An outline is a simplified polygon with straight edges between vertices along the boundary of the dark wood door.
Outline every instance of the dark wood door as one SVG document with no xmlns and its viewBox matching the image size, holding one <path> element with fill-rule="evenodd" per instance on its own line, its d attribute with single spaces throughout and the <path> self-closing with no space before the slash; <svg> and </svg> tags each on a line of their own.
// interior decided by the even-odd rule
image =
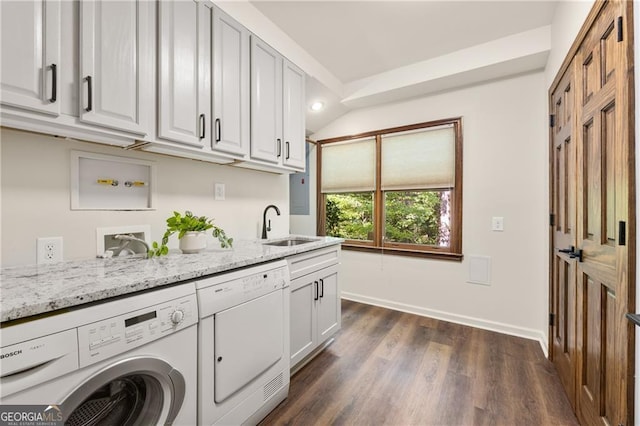
<svg viewBox="0 0 640 426">
<path fill-rule="evenodd" d="M 625 18 L 625 3 L 609 1 L 603 6 L 597 19 L 588 32 L 577 54 L 578 71 L 576 75 L 579 104 L 578 156 L 577 179 L 578 183 L 577 232 L 578 246 L 583 252 L 582 261 L 577 263 L 578 348 L 577 395 L 578 417 L 583 424 L 605 424 L 609 425 L 630 424 L 628 413 L 630 404 L 629 398 L 633 384 L 630 374 L 632 332 L 625 316 L 629 309 L 630 290 L 628 234 L 630 187 L 629 183 L 630 115 L 629 102 L 633 94 L 628 85 L 628 59 L 626 55 L 626 42 L 622 25 L 632 25 Z"/>
<path fill-rule="evenodd" d="M 635 237 L 633 109 L 633 84 L 632 1 L 597 1 L 580 35 L 550 93 L 550 108 L 556 123 L 551 130 L 551 204 L 554 221 L 552 228 L 551 281 L 550 310 L 556 316 L 550 328 L 550 354 L 580 422 L 584 425 L 633 425 L 634 330 L 624 314 L 634 310 L 635 262 Z"/>
<path fill-rule="evenodd" d="M 572 62 L 552 95 L 550 108 L 553 113 L 554 123 L 551 132 L 552 147 L 551 156 L 553 174 L 551 180 L 552 202 L 552 231 L 553 249 L 551 257 L 551 304 L 552 320 L 550 324 L 551 347 L 550 354 L 572 406 L 575 411 L 576 333 L 576 264 L 579 260 L 575 257 L 576 249 L 576 160 L 575 117 L 574 62 Z"/>
</svg>

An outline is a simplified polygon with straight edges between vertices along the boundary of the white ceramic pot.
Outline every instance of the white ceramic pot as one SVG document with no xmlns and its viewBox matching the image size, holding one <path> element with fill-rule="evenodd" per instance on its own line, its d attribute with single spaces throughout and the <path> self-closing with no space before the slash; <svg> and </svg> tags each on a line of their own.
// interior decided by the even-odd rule
<svg viewBox="0 0 640 426">
<path fill-rule="evenodd" d="M 207 244 L 206 241 L 207 239 L 206 232 L 202 231 L 193 231 L 189 232 L 186 232 L 184 236 L 179 240 L 179 247 L 182 252 L 186 254 L 198 253 L 206 249 Z"/>
</svg>

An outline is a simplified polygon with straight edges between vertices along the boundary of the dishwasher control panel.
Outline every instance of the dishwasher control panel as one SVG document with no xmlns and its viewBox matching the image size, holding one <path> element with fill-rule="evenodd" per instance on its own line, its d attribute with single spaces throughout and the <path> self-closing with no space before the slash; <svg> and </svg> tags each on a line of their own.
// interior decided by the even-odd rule
<svg viewBox="0 0 640 426">
<path fill-rule="evenodd" d="M 199 280 L 196 284 L 198 296 L 200 317 L 203 318 L 228 308 L 257 298 L 277 290 L 281 290 L 289 286 L 289 271 L 286 262 L 277 262 L 273 264 L 261 265 L 243 270 Z"/>
</svg>

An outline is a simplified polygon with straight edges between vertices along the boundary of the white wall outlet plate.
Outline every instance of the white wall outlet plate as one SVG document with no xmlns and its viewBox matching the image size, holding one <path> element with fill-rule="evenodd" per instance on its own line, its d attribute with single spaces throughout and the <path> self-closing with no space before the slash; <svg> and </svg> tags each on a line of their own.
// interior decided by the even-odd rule
<svg viewBox="0 0 640 426">
<path fill-rule="evenodd" d="M 47 238 L 37 238 L 37 264 L 51 264 L 59 262 L 63 260 L 63 237 L 49 237 Z"/>
<path fill-rule="evenodd" d="M 220 201 L 225 200 L 225 192 L 226 188 L 224 183 L 216 183 L 215 186 L 215 190 L 214 199 Z"/>
<path fill-rule="evenodd" d="M 498 232 L 504 231 L 504 217 L 493 217 L 492 220 L 492 230 L 495 231 L 500 231 Z"/>
</svg>

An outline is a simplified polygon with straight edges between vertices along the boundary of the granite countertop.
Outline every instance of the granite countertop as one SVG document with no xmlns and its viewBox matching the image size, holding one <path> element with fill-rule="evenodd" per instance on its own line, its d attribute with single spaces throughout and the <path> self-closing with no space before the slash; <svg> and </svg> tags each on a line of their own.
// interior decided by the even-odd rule
<svg viewBox="0 0 640 426">
<path fill-rule="evenodd" d="M 184 255 L 177 251 L 159 258 L 144 259 L 140 257 L 101 259 L 91 259 L 63 262 L 51 265 L 34 265 L 10 267 L 0 269 L 0 322 L 6 322 L 119 296 L 235 269 L 251 265 L 275 260 L 301 253 L 342 243 L 342 239 L 330 237 L 318 237 L 317 241 L 290 247 L 284 247 L 264 245 L 262 240 L 234 241 L 234 249 L 210 249 L 201 253 Z M 277 241 L 283 238 L 277 238 L 269 241 Z"/>
</svg>

